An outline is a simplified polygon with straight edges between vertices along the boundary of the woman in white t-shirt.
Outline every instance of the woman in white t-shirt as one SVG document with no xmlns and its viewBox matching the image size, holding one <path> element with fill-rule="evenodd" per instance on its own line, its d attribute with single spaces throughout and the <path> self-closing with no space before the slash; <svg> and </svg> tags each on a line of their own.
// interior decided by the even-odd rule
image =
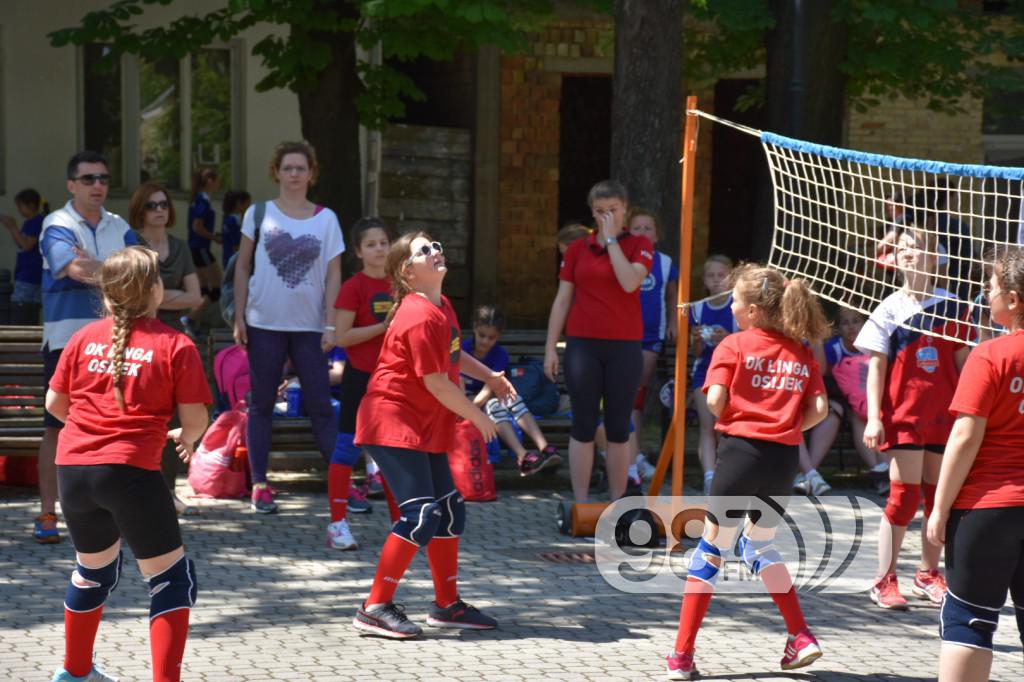
<svg viewBox="0 0 1024 682">
<path fill-rule="evenodd" d="M 280 187 L 278 198 L 249 208 L 244 216 L 235 274 L 234 341 L 247 349 L 252 386 L 252 402 L 249 406 L 247 444 L 253 483 L 251 508 L 258 513 L 273 513 L 278 509 L 266 480 L 271 434 L 273 409 L 285 361 L 289 360 L 298 376 L 317 445 L 326 461 L 333 451 L 337 434 L 330 398 L 326 354 L 334 345 L 334 327 L 328 325 L 326 316 L 338 294 L 341 278 L 340 258 L 344 245 L 340 224 L 334 212 L 307 200 L 307 192 L 317 179 L 318 167 L 314 148 L 303 142 L 283 142 L 275 147 L 270 166 L 271 177 Z M 254 216 L 263 213 L 258 232 Z"/>
</svg>

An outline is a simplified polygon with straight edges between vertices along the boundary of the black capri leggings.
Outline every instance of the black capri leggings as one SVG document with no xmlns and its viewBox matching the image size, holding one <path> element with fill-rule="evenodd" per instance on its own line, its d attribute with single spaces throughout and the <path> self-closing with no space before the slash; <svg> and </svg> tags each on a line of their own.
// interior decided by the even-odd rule
<svg viewBox="0 0 1024 682">
<path fill-rule="evenodd" d="M 630 341 L 569 337 L 564 355 L 564 372 L 572 409 L 571 437 L 578 442 L 590 442 L 594 440 L 603 399 L 604 421 L 608 442 L 621 444 L 628 441 L 632 409 L 641 379 L 643 361 L 640 341 Z"/>
<path fill-rule="evenodd" d="M 340 386 L 339 396 L 340 410 L 338 429 L 338 433 L 354 434 L 356 430 L 356 418 L 359 406 L 366 393 L 371 374 L 352 367 L 350 362 L 345 368 Z"/>
<path fill-rule="evenodd" d="M 741 518 L 715 502 L 716 498 L 725 496 L 734 497 L 738 496 L 756 498 L 766 503 L 779 514 L 752 520 L 763 528 L 773 527 L 777 525 L 788 503 L 794 478 L 799 468 L 799 446 L 782 444 L 770 441 L 720 434 L 717 451 L 718 461 L 711 487 L 708 511 L 713 514 L 720 526 L 733 527 L 739 524 Z"/>
<path fill-rule="evenodd" d="M 1017 609 L 1024 608 L 1024 507 L 1004 507 L 968 510 L 952 509 L 946 531 L 946 574 L 949 591 L 962 601 L 994 609 L 1003 608 L 1008 589 Z"/>
<path fill-rule="evenodd" d="M 171 494 L 160 472 L 119 464 L 99 464 L 95 465 L 61 465 L 57 467 L 59 494 L 63 513 L 76 550 L 85 553 L 95 553 L 105 550 L 123 537 L 137 559 L 150 559 L 164 554 L 183 546 L 176 512 Z"/>
<path fill-rule="evenodd" d="M 401 448 L 368 444 L 363 446 L 365 450 L 378 465 L 397 503 L 400 507 L 410 501 L 425 498 L 441 499 L 450 493 L 455 489 L 446 453 L 431 453 Z"/>
</svg>

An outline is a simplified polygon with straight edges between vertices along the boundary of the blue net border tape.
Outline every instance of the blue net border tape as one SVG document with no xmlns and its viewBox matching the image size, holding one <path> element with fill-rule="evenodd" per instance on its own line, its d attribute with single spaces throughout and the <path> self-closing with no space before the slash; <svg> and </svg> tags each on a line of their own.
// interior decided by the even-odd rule
<svg viewBox="0 0 1024 682">
<path fill-rule="evenodd" d="M 792 138 L 768 132 L 762 132 L 760 138 L 763 143 L 800 152 L 819 155 L 827 158 L 905 171 L 916 171 L 941 175 L 945 175 L 1012 180 L 1024 180 L 1024 168 L 952 163 L 875 154 L 818 144 Z"/>
</svg>

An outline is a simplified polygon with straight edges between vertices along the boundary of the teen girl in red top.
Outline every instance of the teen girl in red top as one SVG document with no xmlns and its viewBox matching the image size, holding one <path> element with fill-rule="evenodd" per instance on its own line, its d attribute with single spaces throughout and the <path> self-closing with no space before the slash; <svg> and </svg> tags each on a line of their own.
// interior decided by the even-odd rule
<svg viewBox="0 0 1024 682">
<path fill-rule="evenodd" d="M 693 656 L 698 630 L 709 606 L 722 562 L 722 550 L 734 548 L 739 519 L 730 517 L 715 501 L 729 495 L 772 500 L 772 506 L 781 509 L 787 503 L 798 464 L 802 432 L 818 424 L 828 413 L 827 397 L 818 364 L 804 340 L 817 341 L 827 335 L 830 329 L 816 297 L 800 279 L 788 283 L 778 271 L 749 263 L 734 270 L 732 313 L 741 331 L 725 337 L 715 349 L 704 385 L 709 410 L 718 418 L 718 465 L 712 483 L 704 534 L 691 558 L 674 652 L 667 659 L 669 679 L 689 680 L 695 671 Z M 745 527 L 738 543 L 745 564 L 764 582 L 784 618 L 789 635 L 780 667 L 786 670 L 805 667 L 822 655 L 819 646 L 807 627 L 789 572 L 773 542 L 777 520 L 764 516 Z"/>
<path fill-rule="evenodd" d="M 327 545 L 334 548 L 346 550 L 358 547 L 346 520 L 352 470 L 362 450 L 354 445 L 357 412 L 378 357 L 386 329 L 385 321 L 392 306 L 391 282 L 386 273 L 386 262 L 391 240 L 387 227 L 379 218 L 363 218 L 355 224 L 350 233 L 350 243 L 354 245 L 357 258 L 362 262 L 362 269 L 343 283 L 335 303 L 336 344 L 345 348 L 348 358 L 340 387 L 341 410 L 338 424 L 339 434 L 328 470 L 328 492 L 331 520 L 327 533 Z M 392 497 L 388 491 L 388 500 L 393 522 L 397 517 Z"/>
<path fill-rule="evenodd" d="M 970 350 L 965 344 L 923 334 L 923 328 L 965 340 L 971 334 L 969 325 L 955 321 L 968 319 L 968 306 L 953 294 L 936 286 L 938 242 L 935 235 L 908 226 L 897 236 L 895 260 L 904 280 L 903 287 L 883 300 L 862 327 L 854 345 L 868 355 L 867 418 L 863 440 L 866 447 L 879 449 L 893 456 L 889 467 L 890 491 L 880 528 L 878 580 L 870 592 L 871 599 L 881 608 L 903 610 L 909 607 L 898 586 L 895 568 L 907 527 L 915 516 L 923 498 L 925 516 L 930 515 L 943 452 L 953 421 L 948 409 L 960 371 Z M 923 541 L 921 560 L 913 582 L 913 593 L 938 605 L 946 590 L 945 580 L 938 569 L 941 547 Z"/>
<path fill-rule="evenodd" d="M 369 597 L 355 615 L 353 626 L 368 633 L 396 639 L 414 637 L 422 633 L 392 601 L 397 585 L 419 548 L 425 544 L 435 588 L 435 600 L 426 623 L 438 627 L 491 629 L 497 622 L 461 600 L 457 590 L 458 544 L 465 522 L 465 502 L 454 485 L 446 456 L 454 441 L 456 414 L 472 422 L 488 442 L 496 437 L 496 425 L 465 396 L 459 384 L 460 371 L 487 384 L 499 399 L 510 400 L 516 393 L 502 373 L 492 371 L 469 355 L 461 355 L 460 326 L 450 302 L 441 293 L 446 267 L 441 245 L 422 232 L 404 235 L 391 246 L 386 264 L 395 299 L 382 349 L 357 415 L 356 443 L 375 459 L 401 510 L 385 542 Z"/>
<path fill-rule="evenodd" d="M 66 652 L 63 667 L 53 676 L 56 681 L 112 679 L 93 668 L 93 647 L 105 600 L 119 582 L 122 568 L 121 538 L 129 545 L 150 587 L 150 631 L 154 681 L 179 681 L 191 607 L 197 599 L 195 564 L 185 556 L 172 495 L 159 472 L 163 447 L 168 438 L 175 442 L 182 460 L 188 461 L 207 424 L 207 406 L 212 400 L 198 352 L 192 340 L 155 319 L 163 294 L 157 253 L 142 247 L 129 247 L 110 256 L 97 275 L 108 317 L 90 324 L 74 335 L 61 356 L 46 397 L 47 410 L 66 423 L 59 437 L 56 461 L 61 505 L 77 554 L 77 565 L 65 595 Z M 168 432 L 168 421 L 176 412 L 183 426 Z"/>
<path fill-rule="evenodd" d="M 945 542 L 948 589 L 942 605 L 940 634 L 943 642 L 940 656 L 939 681 L 988 681 L 992 660 L 993 633 L 1009 589 L 1013 599 L 1018 629 L 1024 639 L 1024 253 L 1015 248 L 999 258 L 986 291 L 993 321 L 1008 328 L 1010 334 L 985 341 L 971 352 L 963 368 L 949 411 L 957 416 L 947 443 L 937 486 L 935 506 L 927 525 L 927 539 L 938 546 Z"/>
<path fill-rule="evenodd" d="M 644 330 L 639 290 L 652 266 L 654 249 L 648 237 L 632 235 L 625 227 L 628 198 L 625 188 L 618 181 L 606 180 L 595 185 L 589 192 L 588 203 L 598 224 L 596 233 L 572 243 L 566 251 L 559 273 L 559 286 L 549 317 L 544 366 L 548 378 L 556 382 L 559 362 L 557 344 L 564 328 L 567 338 L 565 354 L 565 379 L 571 402 L 573 416 L 569 450 L 570 472 L 575 502 L 586 503 L 594 457 L 594 440 L 603 400 L 605 427 L 608 441 L 607 464 L 610 498 L 616 501 L 626 490 L 631 450 L 629 442 L 632 407 L 639 388 L 643 365 L 641 344 Z"/>
</svg>

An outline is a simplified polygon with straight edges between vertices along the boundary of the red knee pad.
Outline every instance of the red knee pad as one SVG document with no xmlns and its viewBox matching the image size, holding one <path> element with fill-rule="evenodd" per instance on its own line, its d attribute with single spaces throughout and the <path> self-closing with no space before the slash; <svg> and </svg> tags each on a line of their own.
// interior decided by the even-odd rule
<svg viewBox="0 0 1024 682">
<path fill-rule="evenodd" d="M 641 411 L 641 413 L 644 409 L 648 390 L 647 386 L 641 386 L 636 393 L 634 405 L 634 410 Z"/>
<path fill-rule="evenodd" d="M 924 505 L 924 511 L 925 517 L 929 517 L 933 509 L 935 500 L 937 485 L 923 482 L 921 486 Z"/>
<path fill-rule="evenodd" d="M 913 519 L 921 502 L 921 486 L 917 484 L 911 484 L 899 481 L 891 481 L 889 495 L 885 511 L 885 517 L 893 526 L 906 527 Z"/>
</svg>

